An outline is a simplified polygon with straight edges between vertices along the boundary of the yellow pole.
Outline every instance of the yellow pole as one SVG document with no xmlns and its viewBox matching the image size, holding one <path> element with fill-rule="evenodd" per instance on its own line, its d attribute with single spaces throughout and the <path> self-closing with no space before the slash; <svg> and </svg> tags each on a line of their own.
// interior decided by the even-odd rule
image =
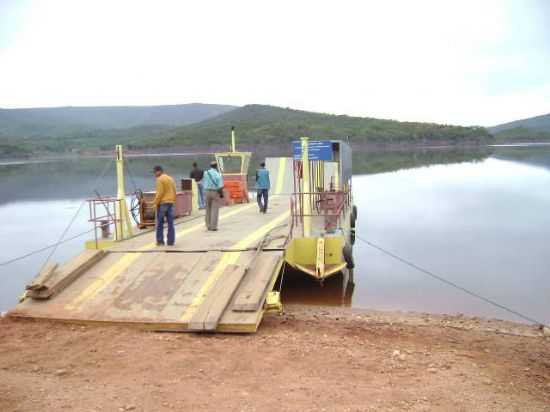
<svg viewBox="0 0 550 412">
<path fill-rule="evenodd" d="M 116 153 L 117 189 L 117 199 L 119 200 L 117 209 L 116 218 L 118 220 L 115 232 L 115 240 L 119 241 L 133 236 L 133 234 L 129 212 L 126 201 L 126 196 L 124 176 L 124 165 L 122 145 L 116 145 L 115 151 Z"/>
<path fill-rule="evenodd" d="M 304 195 L 304 200 L 303 211 L 304 215 L 303 219 L 304 233 L 304 237 L 311 237 L 311 191 L 309 166 L 308 145 L 308 137 L 301 137 L 302 157 L 302 190 L 305 194 Z"/>
<path fill-rule="evenodd" d="M 235 131 L 233 125 L 231 128 L 231 152 L 236 152 L 236 148 Z"/>
</svg>

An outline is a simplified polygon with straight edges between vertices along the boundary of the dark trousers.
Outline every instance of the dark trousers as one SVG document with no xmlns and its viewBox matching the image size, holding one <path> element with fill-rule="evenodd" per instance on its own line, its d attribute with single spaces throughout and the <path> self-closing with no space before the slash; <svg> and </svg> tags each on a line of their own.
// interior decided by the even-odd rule
<svg viewBox="0 0 550 412">
<path fill-rule="evenodd" d="M 212 190 L 206 190 L 205 207 L 205 222 L 208 230 L 217 230 L 218 228 L 219 211 L 220 203 L 220 196 L 218 191 Z"/>
<path fill-rule="evenodd" d="M 164 244 L 164 223 L 166 218 L 168 228 L 167 233 L 167 245 L 174 245 L 175 241 L 174 214 L 174 204 L 170 203 L 163 203 L 158 207 L 157 216 L 156 233 L 157 243 L 161 243 Z"/>
<path fill-rule="evenodd" d="M 261 212 L 265 213 L 267 211 L 268 205 L 268 189 L 257 189 L 257 202 Z"/>
</svg>

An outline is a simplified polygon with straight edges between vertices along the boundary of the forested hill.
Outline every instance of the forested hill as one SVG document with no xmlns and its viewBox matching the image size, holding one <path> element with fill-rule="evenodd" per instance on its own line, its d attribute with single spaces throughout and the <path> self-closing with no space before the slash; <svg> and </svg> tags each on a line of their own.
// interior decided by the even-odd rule
<svg viewBox="0 0 550 412">
<path fill-rule="evenodd" d="M 226 141 L 230 127 L 236 126 L 239 142 L 250 144 L 272 144 L 285 143 L 300 136 L 309 136 L 315 138 L 343 138 L 349 136 L 352 141 L 378 143 L 458 143 L 480 141 L 491 137 L 485 128 L 452 126 L 429 123 L 406 122 L 310 112 L 278 107 L 261 105 L 247 105 L 211 119 L 184 127 L 174 129 L 169 137 L 154 138 L 135 143 L 147 145 L 172 145 L 215 144 Z"/>
<path fill-rule="evenodd" d="M 510 122 L 495 126 L 490 128 L 491 132 L 500 132 L 505 130 L 518 128 L 531 129 L 550 132 L 550 113 L 548 114 L 534 117 L 515 121 Z"/>
<path fill-rule="evenodd" d="M 268 144 L 273 145 L 284 144 L 301 136 L 308 136 L 315 139 L 328 138 L 345 138 L 349 136 L 352 142 L 361 143 L 406 144 L 442 144 L 485 143 L 493 139 L 486 129 L 481 127 L 467 127 L 444 125 L 429 123 L 405 122 L 309 112 L 265 105 L 249 105 L 233 109 L 199 122 L 177 127 L 162 125 L 142 125 L 126 128 L 92 128 L 82 126 L 71 131 L 42 137 L 33 136 L 9 138 L 0 138 L 0 155 L 9 156 L 17 156 L 40 153 L 88 153 L 109 150 L 116 144 L 126 144 L 130 149 L 151 151 L 175 148 L 182 150 L 227 143 L 231 125 L 236 127 L 239 144 L 258 145 Z"/>
<path fill-rule="evenodd" d="M 11 109 L 0 109 L 0 137 L 11 138 L 17 138 L 62 137 L 80 132 L 84 129 L 118 129 L 145 126 L 156 126 L 175 127 L 202 121 L 234 109 L 235 106 L 208 104 L 193 103 L 189 104 L 152 106 L 73 107 L 37 108 Z"/>
<path fill-rule="evenodd" d="M 489 130 L 494 134 L 497 141 L 505 143 L 506 142 L 550 142 L 550 114 L 548 114 L 515 121 L 492 127 Z"/>
</svg>

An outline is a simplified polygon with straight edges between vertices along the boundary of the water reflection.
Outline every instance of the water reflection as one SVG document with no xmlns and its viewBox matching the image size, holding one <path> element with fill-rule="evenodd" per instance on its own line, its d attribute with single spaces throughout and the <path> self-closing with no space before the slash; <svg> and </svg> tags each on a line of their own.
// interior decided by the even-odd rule
<svg viewBox="0 0 550 412">
<path fill-rule="evenodd" d="M 85 159 L 75 159 L 52 162 L 21 164 L 0 166 L 0 204 L 24 200 L 78 199 L 93 196 L 93 190 L 97 189 L 101 194 L 116 194 L 116 181 L 114 163 L 111 158 L 87 158 Z M 176 178 L 187 177 L 194 159 L 205 166 L 213 157 L 202 155 L 198 156 L 127 158 L 127 191 L 133 191 L 135 187 L 146 190 L 154 188 L 154 180 L 152 170 L 155 164 L 162 164 L 165 169 Z M 98 177 L 107 167 L 103 177 L 98 182 Z"/>
<path fill-rule="evenodd" d="M 452 164 L 466 162 L 478 162 L 484 160 L 494 153 L 494 149 L 488 147 L 470 148 L 434 148 L 436 147 L 412 150 L 408 149 L 397 151 L 354 151 L 353 156 L 353 171 L 356 175 L 380 173 L 421 167 L 435 165 Z"/>
<path fill-rule="evenodd" d="M 500 159 L 512 161 L 545 168 L 546 169 L 550 169 L 550 147 L 546 146 L 520 146 L 518 147 L 500 147 L 496 149 L 493 157 Z"/>
<path fill-rule="evenodd" d="M 352 298 L 355 285 L 347 277 L 342 274 L 335 275 L 326 279 L 322 285 L 311 277 L 297 271 L 293 270 L 287 266 L 284 273 L 281 292 L 282 301 L 286 303 L 303 303 L 315 305 L 343 306 L 348 307 L 352 305 Z M 276 281 L 276 285 L 281 285 L 281 277 Z"/>
<path fill-rule="evenodd" d="M 457 283 L 545 322 L 550 321 L 550 314 L 547 303 L 550 292 L 550 248 L 546 240 L 550 227 L 550 216 L 547 211 L 550 207 L 550 172 L 546 169 L 515 161 L 502 160 L 492 156 L 483 162 L 457 164 L 413 169 L 354 178 L 356 203 L 360 206 L 357 232 L 361 236 L 392 251 Z M 359 244 L 355 251 L 357 267 L 356 286 L 353 302 L 354 306 L 450 313 L 458 312 L 516 319 L 508 314 L 441 284 L 366 246 Z"/>
<path fill-rule="evenodd" d="M 12 202 L 34 200 L 81 199 L 93 196 L 96 189 L 103 195 L 110 195 L 116 193 L 116 176 L 113 158 L 103 157 L 40 162 L 19 162 L 0 165 L 0 205 Z M 212 154 L 199 154 L 195 155 L 169 156 L 164 155 L 137 157 L 126 158 L 126 188 L 128 192 L 132 192 L 137 188 L 144 190 L 153 190 L 155 183 L 152 171 L 153 167 L 158 164 L 162 165 L 165 171 L 177 180 L 188 177 L 194 161 L 198 162 L 200 167 L 207 168 L 209 164 L 214 158 Z M 251 163 L 251 177 L 260 160 L 266 157 L 261 152 L 253 157 Z M 274 152 L 268 156 L 287 155 L 289 153 L 282 153 Z M 98 180 L 103 170 L 105 175 Z"/>
</svg>

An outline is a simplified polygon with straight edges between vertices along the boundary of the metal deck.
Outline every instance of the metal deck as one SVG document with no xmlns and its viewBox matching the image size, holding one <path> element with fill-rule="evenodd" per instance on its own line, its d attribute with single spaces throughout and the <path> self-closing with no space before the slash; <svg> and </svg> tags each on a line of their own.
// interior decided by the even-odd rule
<svg viewBox="0 0 550 412">
<path fill-rule="evenodd" d="M 157 247 L 153 231 L 117 243 L 66 287 L 50 299 L 40 300 L 27 298 L 10 312 L 10 316 L 86 323 L 97 322 L 134 325 L 155 330 L 188 331 L 253 332 L 257 330 L 264 312 L 264 300 L 276 281 L 282 262 L 282 250 L 289 227 L 289 177 L 291 160 L 287 159 L 268 160 L 273 183 L 268 214 L 260 214 L 254 198 L 250 203 L 225 207 L 220 210 L 219 230 L 213 233 L 206 230 L 202 214 L 180 220 L 176 227 L 176 247 Z M 60 271 L 75 267 L 91 258 L 88 251 L 61 266 Z M 263 240 L 265 250 L 257 250 Z"/>
</svg>

